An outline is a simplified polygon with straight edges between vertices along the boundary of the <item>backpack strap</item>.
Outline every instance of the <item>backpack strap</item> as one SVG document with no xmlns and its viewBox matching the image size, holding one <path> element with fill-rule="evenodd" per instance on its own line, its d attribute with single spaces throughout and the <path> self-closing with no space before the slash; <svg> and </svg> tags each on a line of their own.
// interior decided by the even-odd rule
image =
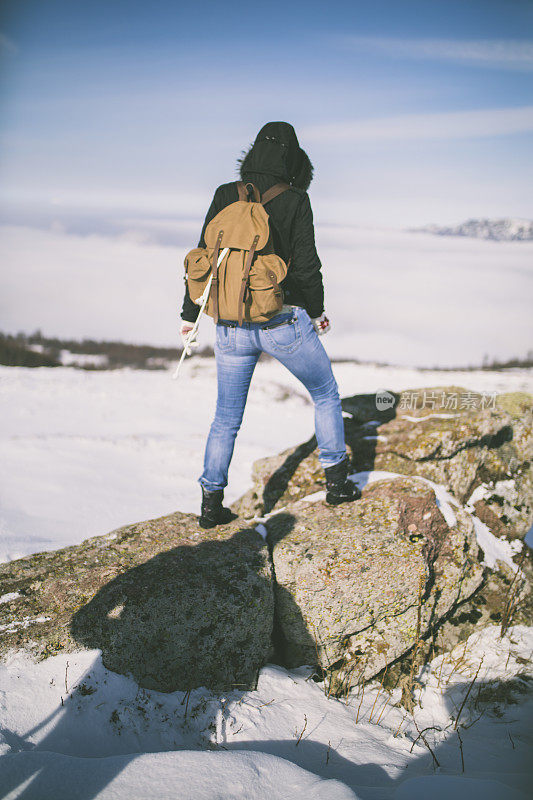
<svg viewBox="0 0 533 800">
<path fill-rule="evenodd" d="M 272 285 L 274 292 L 275 296 L 280 296 L 283 298 L 282 290 L 278 283 L 276 275 L 274 271 L 269 270 L 267 274 L 270 281 Z"/>
<path fill-rule="evenodd" d="M 221 230 L 218 235 L 213 253 L 212 272 L 212 280 L 210 294 L 210 298 L 212 302 L 212 309 L 214 322 L 218 323 L 218 256 L 223 235 L 223 230 Z"/>
<path fill-rule="evenodd" d="M 238 305 L 239 310 L 238 313 L 238 322 L 239 326 L 242 326 L 243 320 L 245 301 L 245 296 L 252 262 L 256 247 L 259 240 L 259 235 L 255 235 L 252 245 L 247 254 L 244 266 Z"/>
<path fill-rule="evenodd" d="M 264 205 L 269 202 L 276 197 L 290 188 L 289 184 L 283 183 L 277 183 L 262 194 L 260 202 Z"/>
<path fill-rule="evenodd" d="M 261 202 L 261 198 L 260 193 L 253 183 L 249 182 L 238 181 L 237 185 L 239 200 L 248 201 L 250 200 L 250 196 L 248 191 L 248 187 L 252 187 L 253 201 L 256 202 Z"/>
</svg>

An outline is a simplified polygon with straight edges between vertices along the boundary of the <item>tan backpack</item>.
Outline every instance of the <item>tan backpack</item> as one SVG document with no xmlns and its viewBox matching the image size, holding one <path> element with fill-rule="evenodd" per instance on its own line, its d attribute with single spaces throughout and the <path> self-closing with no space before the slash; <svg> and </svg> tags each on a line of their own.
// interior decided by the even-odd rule
<svg viewBox="0 0 533 800">
<path fill-rule="evenodd" d="M 192 249 L 185 258 L 186 277 L 190 296 L 193 302 L 199 302 L 213 273 L 206 311 L 216 322 L 220 319 L 235 320 L 241 326 L 243 321 L 256 322 L 266 321 L 281 310 L 283 305 L 283 292 L 278 284 L 285 278 L 288 268 L 283 259 L 274 253 L 268 215 L 264 208 L 265 204 L 289 188 L 287 184 L 279 183 L 269 189 L 262 196 L 252 183 L 237 182 L 239 199 L 221 210 L 207 225 L 205 232 L 206 247 Z M 227 252 L 220 261 L 220 254 L 227 248 Z"/>
</svg>

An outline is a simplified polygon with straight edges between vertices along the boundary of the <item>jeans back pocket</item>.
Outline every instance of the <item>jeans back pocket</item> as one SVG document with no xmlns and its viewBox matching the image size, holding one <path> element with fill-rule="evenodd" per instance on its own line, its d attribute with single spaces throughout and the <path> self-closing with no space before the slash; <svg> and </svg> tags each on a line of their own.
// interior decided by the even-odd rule
<svg viewBox="0 0 533 800">
<path fill-rule="evenodd" d="M 265 342 L 270 349 L 281 352 L 289 353 L 295 350 L 301 342 L 301 333 L 298 321 L 295 317 L 275 327 L 263 329 L 263 335 L 265 338 Z"/>
<path fill-rule="evenodd" d="M 235 349 L 235 326 L 217 324 L 216 329 L 216 345 L 221 352 L 227 352 Z"/>
</svg>

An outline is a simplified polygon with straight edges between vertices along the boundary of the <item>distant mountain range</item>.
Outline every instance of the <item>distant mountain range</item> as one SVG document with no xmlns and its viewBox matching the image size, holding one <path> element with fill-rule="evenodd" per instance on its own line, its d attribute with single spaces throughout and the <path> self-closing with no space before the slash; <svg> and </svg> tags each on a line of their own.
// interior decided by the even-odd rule
<svg viewBox="0 0 533 800">
<path fill-rule="evenodd" d="M 452 226 L 444 226 L 433 224 L 412 230 L 418 232 L 426 232 L 443 236 L 462 236 L 501 241 L 522 241 L 533 240 L 533 221 L 529 220 L 512 218 L 502 219 L 470 219 L 465 222 Z"/>
</svg>

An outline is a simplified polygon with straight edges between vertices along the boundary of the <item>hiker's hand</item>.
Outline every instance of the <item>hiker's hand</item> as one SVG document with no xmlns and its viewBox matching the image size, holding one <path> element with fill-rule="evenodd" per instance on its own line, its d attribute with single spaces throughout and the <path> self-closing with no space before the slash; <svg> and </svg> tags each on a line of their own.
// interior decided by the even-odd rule
<svg viewBox="0 0 533 800">
<path fill-rule="evenodd" d="M 318 335 L 323 335 L 327 333 L 330 329 L 330 324 L 329 320 L 324 312 L 319 318 L 312 319 L 313 325 Z"/>
<path fill-rule="evenodd" d="M 197 333 L 196 331 L 192 339 L 189 338 L 192 330 L 194 326 L 194 323 L 183 321 L 180 329 L 180 333 L 183 343 L 184 348 L 187 356 L 192 354 L 192 349 L 199 346 L 197 339 Z"/>
</svg>

